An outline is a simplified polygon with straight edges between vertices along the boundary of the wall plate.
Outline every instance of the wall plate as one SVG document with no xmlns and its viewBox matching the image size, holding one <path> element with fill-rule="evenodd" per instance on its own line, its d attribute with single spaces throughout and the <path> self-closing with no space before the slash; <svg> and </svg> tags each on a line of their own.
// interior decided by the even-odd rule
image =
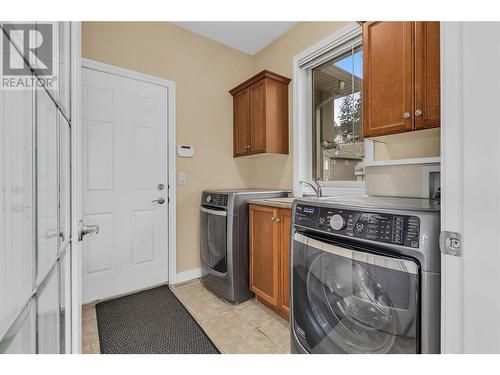
<svg viewBox="0 0 500 375">
<path fill-rule="evenodd" d="M 177 149 L 178 156 L 181 157 L 193 157 L 194 155 L 194 148 L 190 145 L 179 145 Z"/>
</svg>

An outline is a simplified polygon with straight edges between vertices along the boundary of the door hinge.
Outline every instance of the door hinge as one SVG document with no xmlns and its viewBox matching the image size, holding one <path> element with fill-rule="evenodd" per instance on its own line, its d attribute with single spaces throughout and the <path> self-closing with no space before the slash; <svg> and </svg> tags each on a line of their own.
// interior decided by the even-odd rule
<svg viewBox="0 0 500 375">
<path fill-rule="evenodd" d="M 441 253 L 458 257 L 462 256 L 462 237 L 460 233 L 447 231 L 442 231 L 440 235 L 440 245 Z"/>
</svg>

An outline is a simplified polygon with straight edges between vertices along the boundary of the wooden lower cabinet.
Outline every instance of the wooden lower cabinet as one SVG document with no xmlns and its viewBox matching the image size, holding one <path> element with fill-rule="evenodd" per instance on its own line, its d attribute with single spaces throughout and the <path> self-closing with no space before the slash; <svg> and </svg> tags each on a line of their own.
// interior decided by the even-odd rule
<svg viewBox="0 0 500 375">
<path fill-rule="evenodd" d="M 258 300 L 262 302 L 286 319 L 289 319 L 290 262 L 291 210 L 257 205 L 250 205 L 249 215 L 250 229 L 249 244 L 250 288 L 255 294 Z"/>
</svg>

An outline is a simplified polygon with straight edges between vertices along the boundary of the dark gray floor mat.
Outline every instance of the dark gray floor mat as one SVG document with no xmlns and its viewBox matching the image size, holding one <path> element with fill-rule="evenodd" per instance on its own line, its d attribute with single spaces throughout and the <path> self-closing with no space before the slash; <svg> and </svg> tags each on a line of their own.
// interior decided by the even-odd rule
<svg viewBox="0 0 500 375">
<path fill-rule="evenodd" d="M 216 354 L 220 352 L 177 298 L 167 286 L 163 286 L 111 300 L 97 303 L 96 311 L 101 353 L 106 354 Z"/>
</svg>

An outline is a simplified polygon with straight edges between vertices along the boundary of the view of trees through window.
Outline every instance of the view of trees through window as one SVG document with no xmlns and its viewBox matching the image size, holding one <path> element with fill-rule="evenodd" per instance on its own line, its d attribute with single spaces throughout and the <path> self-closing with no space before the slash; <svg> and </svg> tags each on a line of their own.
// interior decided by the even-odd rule
<svg viewBox="0 0 500 375">
<path fill-rule="evenodd" d="M 362 47 L 356 47 L 318 67 L 313 69 L 313 132 L 314 136 L 313 155 L 313 177 L 325 181 L 343 181 L 362 180 L 361 168 L 360 164 L 364 158 L 364 145 L 362 133 Z"/>
<path fill-rule="evenodd" d="M 340 102 L 338 110 L 338 122 L 335 120 L 334 126 L 336 134 L 336 142 L 345 142 L 351 139 L 357 139 L 362 137 L 362 122 L 361 124 L 362 107 L 361 96 L 359 92 L 353 95 L 346 95 L 340 99 L 336 99 L 335 102 Z"/>
</svg>

